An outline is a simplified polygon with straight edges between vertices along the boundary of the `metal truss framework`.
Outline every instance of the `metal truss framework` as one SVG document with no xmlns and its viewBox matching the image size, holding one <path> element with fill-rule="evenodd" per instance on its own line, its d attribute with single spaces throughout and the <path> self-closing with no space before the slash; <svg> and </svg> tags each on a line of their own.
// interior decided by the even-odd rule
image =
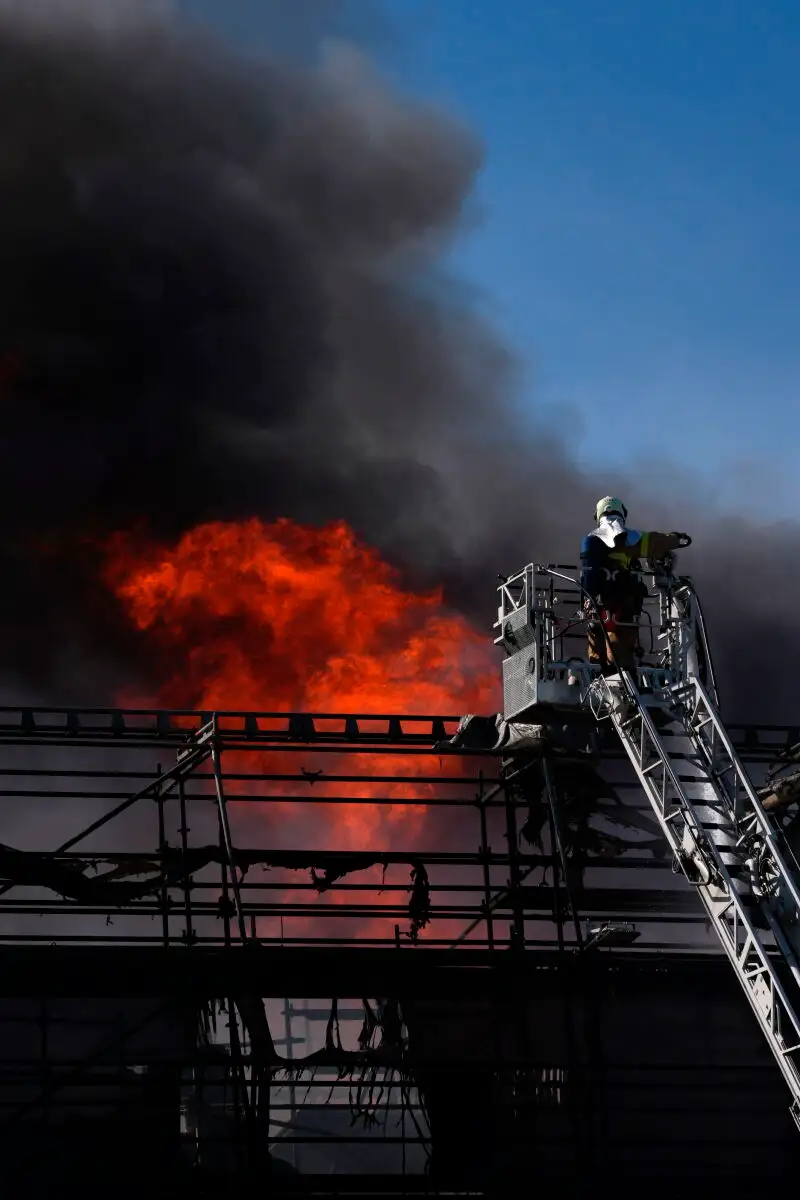
<svg viewBox="0 0 800 1200">
<path fill-rule="evenodd" d="M 206 1012 L 215 1000 L 227 1005 L 226 1079 L 250 1148 L 292 1141 L 324 1143 L 326 1135 L 286 1127 L 277 1075 L 288 1060 L 278 1054 L 264 998 L 443 997 L 501 998 L 516 994 L 537 971 L 591 945 L 586 922 L 630 921 L 649 926 L 649 936 L 626 952 L 646 964 L 655 954 L 706 962 L 709 944 L 685 938 L 686 927 L 703 920 L 688 889 L 670 888 L 649 859 L 633 852 L 613 861 L 595 860 L 577 885 L 566 856 L 552 764 L 543 764 L 551 815 L 540 848 L 520 842 L 520 787 L 526 766 L 503 771 L 498 758 L 442 754 L 434 745 L 454 731 L 458 717 L 1 708 L 0 809 L 22 833 L 23 846 L 0 846 L 0 950 L 5 966 L 0 994 L 6 1001 L 45 994 L 51 998 L 167 997 Z M 327 1071 L 325 1088 L 352 1096 L 354 1076 L 402 1110 L 402 1132 L 394 1139 L 403 1152 L 428 1140 L 408 1071 L 408 1047 L 399 1037 L 343 1050 L 334 1008 L 324 1044 L 312 1058 L 317 1081 Z M 757 768 L 800 740 L 798 729 L 772 726 L 731 727 L 728 732 L 742 760 Z M 19 1105 L 11 1101 L 0 1121 L 19 1118 Z M 54 847 L 50 827 L 65 833 Z M 196 1081 L 197 1062 L 184 1064 Z M 609 761 L 625 756 L 611 747 Z"/>
<path fill-rule="evenodd" d="M 800 972 L 794 951 L 768 907 L 758 908 L 757 900 L 766 890 L 757 873 L 788 890 L 796 911 L 800 904 L 796 881 L 797 862 L 785 859 L 778 829 L 771 825 L 711 701 L 698 679 L 673 692 L 686 704 L 684 723 L 674 721 L 679 736 L 662 738 L 646 705 L 642 703 L 629 676 L 625 678 L 633 700 L 629 706 L 618 707 L 607 684 L 611 718 L 675 857 L 694 886 L 791 1091 L 793 1116 L 800 1125 L 800 1021 L 780 977 L 786 965 L 797 983 Z M 748 864 L 750 878 L 736 885 L 736 868 Z M 769 945 L 763 930 L 773 934 Z"/>
</svg>

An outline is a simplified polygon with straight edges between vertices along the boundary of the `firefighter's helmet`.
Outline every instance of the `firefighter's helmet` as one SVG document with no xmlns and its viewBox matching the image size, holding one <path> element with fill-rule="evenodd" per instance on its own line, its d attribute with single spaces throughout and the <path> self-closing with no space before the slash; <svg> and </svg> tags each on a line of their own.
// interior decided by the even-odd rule
<svg viewBox="0 0 800 1200">
<path fill-rule="evenodd" d="M 607 516 L 614 514 L 621 516 L 624 522 L 627 518 L 627 510 L 625 506 L 619 498 L 611 496 L 606 496 L 597 503 L 595 513 L 595 520 L 600 521 L 603 516 Z"/>
</svg>

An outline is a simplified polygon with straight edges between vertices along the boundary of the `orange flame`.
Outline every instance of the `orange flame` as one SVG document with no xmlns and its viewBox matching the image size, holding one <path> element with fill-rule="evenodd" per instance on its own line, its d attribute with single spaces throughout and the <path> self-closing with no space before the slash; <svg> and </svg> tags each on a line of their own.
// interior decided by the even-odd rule
<svg viewBox="0 0 800 1200">
<path fill-rule="evenodd" d="M 124 702 L 211 711 L 242 710 L 429 715 L 497 710 L 497 665 L 491 640 L 446 606 L 440 589 L 419 595 L 404 588 L 398 575 L 342 521 L 320 528 L 305 528 L 285 519 L 269 523 L 254 519 L 238 523 L 208 523 L 187 532 L 172 546 L 161 546 L 120 533 L 109 543 L 106 579 L 136 627 L 155 640 L 169 669 L 156 698 L 126 697 Z M 325 805 L 323 818 L 314 818 L 315 846 L 351 850 L 407 849 L 422 830 L 426 809 L 417 802 L 432 795 L 433 786 L 414 782 L 378 785 L 366 783 L 348 788 L 350 796 L 385 796 L 394 803 Z M 434 774 L 435 759 L 387 755 L 380 758 L 379 774 Z M 368 764 L 357 755 L 337 758 L 336 773 L 360 773 Z M 310 801 L 328 794 L 324 780 L 302 793 Z M 284 814 L 301 820 L 302 801 L 284 806 Z M 275 770 L 275 766 L 262 757 L 260 770 Z"/>
<path fill-rule="evenodd" d="M 371 549 L 359 543 L 343 521 L 321 529 L 303 528 L 285 519 L 268 524 L 255 519 L 240 523 L 209 523 L 184 534 L 174 547 L 145 546 L 122 534 L 110 543 L 107 579 L 137 628 L 150 631 L 166 649 L 183 651 L 180 672 L 163 684 L 157 701 L 169 707 L 195 706 L 204 709 L 401 713 L 430 713 L 492 710 L 496 704 L 496 667 L 490 639 L 478 633 L 462 616 L 446 611 L 441 590 L 420 595 L 404 590 L 395 572 Z"/>
</svg>

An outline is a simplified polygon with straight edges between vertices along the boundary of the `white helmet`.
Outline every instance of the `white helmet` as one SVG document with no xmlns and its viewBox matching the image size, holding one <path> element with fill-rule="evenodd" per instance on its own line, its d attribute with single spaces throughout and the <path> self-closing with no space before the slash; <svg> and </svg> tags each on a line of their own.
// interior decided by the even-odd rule
<svg viewBox="0 0 800 1200">
<path fill-rule="evenodd" d="M 622 517 L 623 523 L 627 518 L 627 510 L 625 506 L 619 498 L 611 496 L 606 496 L 597 503 L 595 513 L 595 519 L 599 522 L 603 516 L 607 516 L 612 514 L 616 514 Z"/>
</svg>

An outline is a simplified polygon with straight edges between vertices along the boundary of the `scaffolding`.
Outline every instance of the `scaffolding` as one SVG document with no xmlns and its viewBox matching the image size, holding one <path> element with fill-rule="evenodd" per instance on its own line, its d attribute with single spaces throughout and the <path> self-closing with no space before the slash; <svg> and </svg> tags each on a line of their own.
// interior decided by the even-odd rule
<svg viewBox="0 0 800 1200">
<path fill-rule="evenodd" d="M 269 1174 L 273 1194 L 311 1179 L 343 1194 L 377 1188 L 407 1194 L 431 1188 L 432 1098 L 456 1069 L 466 1050 L 426 1044 L 432 1005 L 502 1011 L 501 1029 L 516 1029 L 534 984 L 549 972 L 573 992 L 578 977 L 624 962 L 631 971 L 685 970 L 720 959 L 691 889 L 673 874 L 670 858 L 634 833 L 611 857 L 589 849 L 580 861 L 567 850 L 557 761 L 503 763 L 495 754 L 448 755 L 437 746 L 457 728 L 458 717 L 4 708 L 0 710 L 0 800 L 4 831 L 0 854 L 0 1138 L 6 1159 L 29 1171 L 46 1135 L 64 1164 L 88 1122 L 100 1121 L 101 1137 L 120 1156 L 137 1119 L 138 1170 L 159 1173 L 165 1195 L 193 1180 Z M 525 1142 L 525 1106 L 549 1112 L 565 1085 L 567 1068 L 509 1032 L 483 1062 L 508 1133 Z M 754 778 L 800 737 L 795 727 L 729 727 L 730 738 Z M 644 803 L 621 749 L 610 745 L 603 752 L 602 773 L 630 814 Z M 544 771 L 534 834 L 526 772 Z"/>
</svg>

